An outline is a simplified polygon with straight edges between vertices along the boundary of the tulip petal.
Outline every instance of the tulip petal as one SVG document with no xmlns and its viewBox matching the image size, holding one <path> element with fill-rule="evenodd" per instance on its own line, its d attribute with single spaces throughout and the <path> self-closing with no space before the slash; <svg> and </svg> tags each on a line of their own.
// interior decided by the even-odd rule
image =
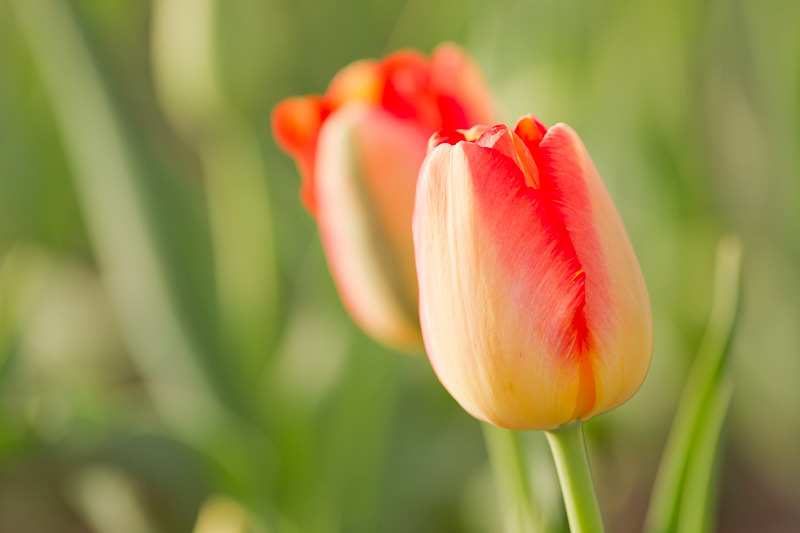
<svg viewBox="0 0 800 533">
<path fill-rule="evenodd" d="M 526 115 L 519 119 L 515 127 L 514 131 L 522 140 L 529 150 L 532 155 L 538 153 L 539 145 L 543 137 L 547 132 L 547 128 L 533 115 Z"/>
<path fill-rule="evenodd" d="M 584 355 L 590 361 L 596 389 L 594 407 L 578 415 L 584 419 L 613 408 L 630 398 L 640 386 L 648 369 L 652 347 L 652 317 L 645 284 L 635 255 L 616 209 L 596 169 L 577 134 L 565 124 L 557 124 L 548 130 L 534 155 L 540 174 L 541 187 L 566 227 L 586 277 L 586 300 L 584 312 L 588 334 L 588 353 Z"/>
<path fill-rule="evenodd" d="M 479 68 L 458 46 L 445 43 L 437 47 L 433 52 L 431 58 L 431 86 L 434 93 L 439 95 L 439 106 L 442 117 L 442 124 L 450 128 L 468 128 L 476 124 L 493 124 L 495 115 L 491 103 L 490 93 Z"/>
<path fill-rule="evenodd" d="M 343 69 L 334 77 L 329 86 L 325 96 L 326 103 L 332 109 L 336 109 L 349 102 L 380 103 L 382 96 L 384 82 L 379 64 L 375 61 L 369 60 L 362 60 L 355 62 Z"/>
<path fill-rule="evenodd" d="M 512 159 L 493 149 L 461 141 L 454 146 L 442 143 L 427 157 L 419 176 L 413 227 L 420 291 L 420 312 L 425 344 L 433 366 L 444 386 L 472 415 L 500 426 L 515 429 L 551 429 L 574 419 L 576 410 L 585 409 L 580 382 L 586 375 L 582 354 L 587 337 L 583 312 L 586 294 L 585 276 L 563 221 L 543 191 L 527 186 L 524 176 Z M 522 319 L 531 326 L 519 326 Z"/>
<path fill-rule="evenodd" d="M 302 178 L 301 198 L 310 212 L 314 215 L 316 208 L 314 177 L 315 155 L 318 137 L 321 126 L 329 112 L 320 97 L 312 96 L 308 97 L 291 98 L 284 100 L 277 105 L 272 114 L 272 128 L 279 146 L 295 158 Z"/>
<path fill-rule="evenodd" d="M 417 314 L 417 290 L 410 225 L 415 185 L 415 172 L 425 155 L 425 134 L 408 122 L 398 120 L 386 112 L 356 104 L 346 104 L 326 121 L 320 133 L 317 164 L 317 219 L 327 260 L 343 301 L 349 312 L 368 334 L 393 346 L 412 348 L 418 346 L 420 337 Z"/>
<path fill-rule="evenodd" d="M 492 148 L 499 151 L 513 160 L 522 171 L 525 177 L 525 181 L 528 186 L 539 188 L 539 181 L 538 170 L 530 151 L 525 142 L 516 134 L 503 125 L 499 125 L 491 128 L 484 132 L 476 142 L 477 145 Z"/>
<path fill-rule="evenodd" d="M 434 98 L 430 91 L 430 67 L 425 57 L 413 50 L 401 50 L 386 57 L 381 66 L 385 82 L 382 98 L 382 107 L 397 117 L 412 120 L 425 125 L 430 129 L 436 129 L 441 123 Z"/>
</svg>

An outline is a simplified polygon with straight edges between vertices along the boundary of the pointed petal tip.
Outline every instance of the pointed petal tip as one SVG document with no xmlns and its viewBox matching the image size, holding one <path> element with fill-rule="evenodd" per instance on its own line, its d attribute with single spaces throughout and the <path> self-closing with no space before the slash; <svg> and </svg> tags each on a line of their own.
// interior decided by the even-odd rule
<svg viewBox="0 0 800 533">
<path fill-rule="evenodd" d="M 464 135 L 460 130 L 446 129 L 441 129 L 432 135 L 429 139 L 426 153 L 430 154 L 435 148 L 442 144 L 454 145 L 466 139 Z"/>
<path fill-rule="evenodd" d="M 296 157 L 308 150 L 312 149 L 317 137 L 325 115 L 321 97 L 315 96 L 295 97 L 283 100 L 272 110 L 271 119 L 272 131 L 279 146 L 285 151 Z"/>
<path fill-rule="evenodd" d="M 382 97 L 383 85 L 382 73 L 377 61 L 365 59 L 353 63 L 341 70 L 333 79 L 329 85 L 325 98 L 328 104 L 333 110 L 349 102 L 379 103 Z"/>
</svg>

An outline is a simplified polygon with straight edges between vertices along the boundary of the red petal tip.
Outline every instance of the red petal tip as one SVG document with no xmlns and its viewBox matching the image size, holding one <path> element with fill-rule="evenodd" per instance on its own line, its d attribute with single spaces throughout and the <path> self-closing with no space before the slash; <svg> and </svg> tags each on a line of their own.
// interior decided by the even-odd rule
<svg viewBox="0 0 800 533">
<path fill-rule="evenodd" d="M 276 140 L 282 149 L 296 156 L 313 146 L 326 113 L 323 107 L 321 98 L 317 96 L 290 98 L 282 101 L 274 109 L 272 115 L 272 127 Z"/>
<path fill-rule="evenodd" d="M 441 129 L 431 136 L 428 142 L 427 153 L 431 152 L 438 146 L 442 144 L 447 144 L 454 145 L 461 141 L 465 141 L 465 135 L 459 130 L 445 129 Z"/>
<path fill-rule="evenodd" d="M 531 151 L 538 147 L 543 137 L 547 133 L 547 128 L 533 115 L 526 115 L 519 119 L 515 127 L 514 131 L 525 143 Z"/>
</svg>

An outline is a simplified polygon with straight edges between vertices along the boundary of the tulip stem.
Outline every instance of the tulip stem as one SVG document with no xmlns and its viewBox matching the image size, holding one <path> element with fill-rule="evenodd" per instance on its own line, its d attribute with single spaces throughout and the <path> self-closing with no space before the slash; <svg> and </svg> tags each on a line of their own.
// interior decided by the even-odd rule
<svg viewBox="0 0 800 533">
<path fill-rule="evenodd" d="M 521 435 L 517 432 L 497 427 L 487 423 L 481 423 L 500 502 L 501 511 L 504 516 L 506 533 L 532 533 L 540 530 L 536 525 L 541 523 L 541 518 L 534 504 L 525 456 L 520 441 Z"/>
<path fill-rule="evenodd" d="M 603 526 L 585 446 L 582 422 L 577 422 L 546 433 L 554 458 L 561 485 L 571 533 L 603 533 Z"/>
</svg>

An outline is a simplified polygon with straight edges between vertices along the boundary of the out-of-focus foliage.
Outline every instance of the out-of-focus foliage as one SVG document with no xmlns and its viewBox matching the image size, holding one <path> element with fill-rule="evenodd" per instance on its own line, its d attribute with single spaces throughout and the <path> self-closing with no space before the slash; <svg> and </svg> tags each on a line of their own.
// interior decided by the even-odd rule
<svg viewBox="0 0 800 533">
<path fill-rule="evenodd" d="M 709 323 L 686 381 L 662 458 L 654 486 L 645 524 L 645 531 L 656 533 L 702 531 L 710 531 L 716 515 L 719 459 L 719 443 L 732 394 L 734 381 L 727 363 L 730 343 L 738 314 L 740 289 L 741 245 L 734 236 L 726 236 L 720 242 L 717 252 L 713 303 Z"/>
<path fill-rule="evenodd" d="M 480 429 L 441 388 L 425 358 L 391 354 L 363 336 L 346 317 L 329 278 L 313 222 L 297 200 L 298 174 L 269 136 L 268 111 L 284 96 L 323 91 L 333 74 L 351 61 L 411 46 L 427 51 L 443 40 L 457 41 L 473 54 L 485 72 L 507 121 L 533 111 L 548 125 L 561 120 L 578 130 L 614 198 L 642 265 L 654 309 L 656 346 L 650 375 L 630 403 L 587 424 L 588 441 L 608 531 L 639 531 L 671 418 L 710 311 L 715 243 L 724 232 L 740 234 L 744 250 L 742 313 L 729 355 L 736 382 L 723 448 L 719 494 L 719 531 L 795 531 L 800 517 L 800 239 L 800 3 L 789 0 L 534 2 L 421 1 L 281 2 L 266 0 L 0 0 L 0 531 L 126 532 L 161 531 L 495 531 L 500 523 Z M 539 456 L 541 435 L 530 434 L 537 496 L 558 501 L 549 460 Z"/>
</svg>

